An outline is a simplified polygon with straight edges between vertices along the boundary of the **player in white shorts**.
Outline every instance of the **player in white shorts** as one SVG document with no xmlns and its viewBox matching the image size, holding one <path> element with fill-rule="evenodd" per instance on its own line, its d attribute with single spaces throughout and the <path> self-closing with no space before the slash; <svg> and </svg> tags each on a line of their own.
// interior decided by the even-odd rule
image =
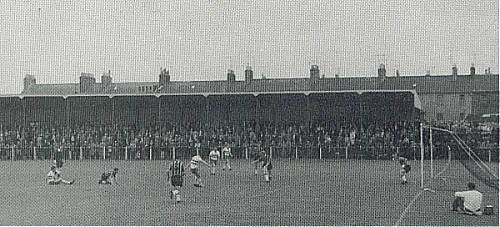
<svg viewBox="0 0 500 227">
<path fill-rule="evenodd" d="M 231 149 L 228 144 L 227 142 L 224 147 L 222 149 L 222 157 L 224 160 L 223 169 L 224 171 L 227 167 L 228 170 L 231 170 L 230 162 L 230 158 L 232 158 L 232 154 Z"/>
<path fill-rule="evenodd" d="M 264 157 L 265 159 L 266 153 L 263 151 L 259 151 L 261 152 L 256 153 L 254 157 L 254 160 L 250 163 L 254 164 L 254 174 L 257 175 L 258 175 L 258 169 L 262 167 L 261 166 L 263 163 Z"/>
<path fill-rule="evenodd" d="M 74 180 L 70 181 L 69 181 L 62 179 L 61 175 L 59 170 L 57 170 L 56 166 L 51 166 L 51 169 L 47 175 L 47 179 L 46 180 L 49 185 L 57 185 L 61 183 L 70 185 L 74 183 Z"/>
<path fill-rule="evenodd" d="M 209 154 L 209 162 L 211 166 L 211 174 L 214 175 L 215 175 L 215 169 L 218 161 L 220 157 L 220 153 L 215 147 Z"/>
<path fill-rule="evenodd" d="M 201 182 L 201 176 L 199 172 L 199 163 L 203 163 L 209 167 L 211 166 L 206 162 L 198 155 L 194 156 L 193 156 L 190 162 L 190 169 L 191 173 L 195 176 L 195 182 L 194 186 L 199 187 L 203 187 L 203 185 Z"/>
</svg>

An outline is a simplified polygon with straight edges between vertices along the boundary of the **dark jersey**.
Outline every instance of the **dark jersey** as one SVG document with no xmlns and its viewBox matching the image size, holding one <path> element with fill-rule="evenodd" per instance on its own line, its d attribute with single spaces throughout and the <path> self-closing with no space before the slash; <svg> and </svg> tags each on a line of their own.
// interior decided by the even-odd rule
<svg viewBox="0 0 500 227">
<path fill-rule="evenodd" d="M 260 162 L 262 162 L 262 167 L 263 167 L 269 164 L 271 161 L 269 156 L 265 154 L 263 154 L 259 159 Z"/>
<path fill-rule="evenodd" d="M 171 164 L 169 171 L 170 169 L 170 174 L 173 176 L 183 176 L 184 174 L 184 163 L 178 159 Z"/>
<path fill-rule="evenodd" d="M 258 155 L 257 160 L 259 160 L 261 162 L 267 162 L 268 158 L 268 157 L 265 152 L 259 152 Z"/>
<path fill-rule="evenodd" d="M 411 166 L 408 164 L 404 164 L 403 167 L 404 171 L 407 173 L 411 170 Z"/>
<path fill-rule="evenodd" d="M 103 180 L 107 180 L 111 177 L 116 178 L 116 172 L 114 171 L 108 171 L 110 172 L 105 172 L 101 175 L 101 179 Z"/>
</svg>

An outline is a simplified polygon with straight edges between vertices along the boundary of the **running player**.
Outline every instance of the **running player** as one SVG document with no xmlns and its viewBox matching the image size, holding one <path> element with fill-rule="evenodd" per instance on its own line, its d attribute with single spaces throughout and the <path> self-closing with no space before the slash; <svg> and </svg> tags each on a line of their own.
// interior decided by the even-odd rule
<svg viewBox="0 0 500 227">
<path fill-rule="evenodd" d="M 114 168 L 113 170 L 106 172 L 102 173 L 101 178 L 98 183 L 101 184 L 117 184 L 116 180 L 116 176 L 118 172 L 118 168 Z"/>
<path fill-rule="evenodd" d="M 232 158 L 232 154 L 231 149 L 228 144 L 229 143 L 225 143 L 224 149 L 223 147 L 222 150 L 222 155 L 224 160 L 223 169 L 224 170 L 225 170 L 227 166 L 228 170 L 231 170 L 230 162 L 230 158 Z"/>
<path fill-rule="evenodd" d="M 402 182 L 400 183 L 405 184 L 407 183 L 407 180 L 406 175 L 410 172 L 411 168 L 411 167 L 407 162 L 407 158 L 403 157 L 399 157 L 399 162 L 401 166 L 400 173 L 400 175 Z"/>
<path fill-rule="evenodd" d="M 262 166 L 264 169 L 264 177 L 266 182 L 270 182 L 271 176 L 271 171 L 273 167 L 272 165 L 270 156 L 266 155 L 262 158 L 261 162 L 263 163 Z"/>
<path fill-rule="evenodd" d="M 203 185 L 201 182 L 201 176 L 199 172 L 199 164 L 200 162 L 210 167 L 210 165 L 202 159 L 199 155 L 194 155 L 196 156 L 193 156 L 190 162 L 190 169 L 191 173 L 195 176 L 195 182 L 194 186 L 199 187 L 203 187 Z"/>
<path fill-rule="evenodd" d="M 70 181 L 69 181 L 62 179 L 60 172 L 57 170 L 56 166 L 51 166 L 51 168 L 48 174 L 47 173 L 47 178 L 46 180 L 49 185 L 57 185 L 61 183 L 70 185 L 74 183 L 74 180 Z"/>
<path fill-rule="evenodd" d="M 254 160 L 255 161 L 251 162 L 256 164 L 255 174 L 257 174 L 257 169 L 260 168 L 258 167 L 263 168 L 265 181 L 268 182 L 270 182 L 271 176 L 271 171 L 273 167 L 272 165 L 270 156 L 269 156 L 263 151 L 261 151 L 258 156 L 258 159 Z"/>
<path fill-rule="evenodd" d="M 262 165 L 262 159 L 263 161 L 266 155 L 266 154 L 263 150 L 257 153 L 256 154 L 253 161 L 250 163 L 254 164 L 254 174 L 257 175 L 258 175 L 258 170 Z"/>
<path fill-rule="evenodd" d="M 214 175 L 215 175 L 215 170 L 218 160 L 220 157 L 220 152 L 216 149 L 218 148 L 214 148 L 209 154 L 209 162 L 211 166 L 211 174 Z"/>
<path fill-rule="evenodd" d="M 180 191 L 180 189 L 183 185 L 183 178 L 185 174 L 185 170 L 184 163 L 177 159 L 172 162 L 172 163 L 169 169 L 169 173 L 167 175 L 168 179 L 166 180 L 170 180 L 171 184 L 174 188 L 175 189 L 170 191 L 170 197 L 172 200 L 174 197 L 177 203 L 181 202 Z"/>
</svg>

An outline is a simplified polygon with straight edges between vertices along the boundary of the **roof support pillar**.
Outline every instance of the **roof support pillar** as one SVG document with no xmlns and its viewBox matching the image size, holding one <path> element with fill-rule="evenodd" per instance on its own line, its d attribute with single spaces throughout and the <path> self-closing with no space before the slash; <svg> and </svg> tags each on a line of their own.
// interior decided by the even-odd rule
<svg viewBox="0 0 500 227">
<path fill-rule="evenodd" d="M 62 97 L 64 98 L 65 106 L 65 125 L 67 129 L 70 128 L 70 118 L 69 107 L 68 98 L 66 97 Z"/>
<path fill-rule="evenodd" d="M 26 109 L 26 98 L 25 100 L 22 96 L 21 99 L 21 100 L 23 108 L 23 128 L 26 129 L 26 125 L 27 123 L 26 124 L 27 119 L 25 118 L 27 118 Z"/>
</svg>

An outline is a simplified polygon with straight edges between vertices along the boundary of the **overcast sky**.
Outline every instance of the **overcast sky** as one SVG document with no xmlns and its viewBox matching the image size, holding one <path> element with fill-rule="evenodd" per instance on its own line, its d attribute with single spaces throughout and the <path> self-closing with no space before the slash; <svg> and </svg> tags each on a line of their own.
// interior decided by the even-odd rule
<svg viewBox="0 0 500 227">
<path fill-rule="evenodd" d="M 389 77 L 398 69 L 402 75 L 423 75 L 426 70 L 431 70 L 431 74 L 450 74 L 453 63 L 457 65 L 460 73 L 467 73 L 471 64 L 475 64 L 477 72 L 484 73 L 484 68 L 491 67 L 491 73 L 498 73 L 499 39 L 498 27 L 499 5 L 498 0 L 478 0 L 474 1 L 456 0 L 441 1 L 433 0 L 409 0 L 281 1 L 195 1 L 136 1 L 128 0 L 106 1 L 101 0 L 89 1 L 41 1 L 1 0 L 0 5 L 0 94 L 20 93 L 22 89 L 22 80 L 25 74 L 35 74 L 38 83 L 63 83 L 76 82 L 81 72 L 95 73 L 99 82 L 101 73 L 110 69 L 114 82 L 139 81 L 157 81 L 160 67 L 168 67 L 173 80 L 224 80 L 228 69 L 234 69 L 238 80 L 243 80 L 243 70 L 249 63 L 254 71 L 254 77 L 260 78 L 262 74 L 268 78 L 307 77 L 311 64 L 317 64 L 325 77 L 342 76 L 374 76 L 379 64 L 385 62 Z"/>
</svg>

